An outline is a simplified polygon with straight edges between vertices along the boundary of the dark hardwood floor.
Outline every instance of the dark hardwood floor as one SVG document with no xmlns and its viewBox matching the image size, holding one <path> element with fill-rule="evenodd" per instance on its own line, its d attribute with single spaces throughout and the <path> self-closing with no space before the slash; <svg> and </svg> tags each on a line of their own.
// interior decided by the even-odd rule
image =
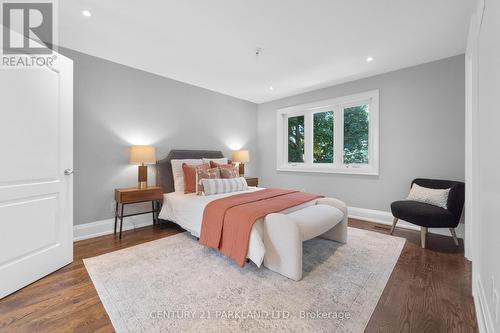
<svg viewBox="0 0 500 333">
<path fill-rule="evenodd" d="M 365 332 L 476 332 L 477 328 L 473 300 L 471 294 L 471 264 L 463 257 L 463 247 L 455 247 L 451 238 L 429 234 L 426 251 L 420 248 L 420 233 L 397 228 L 394 235 L 406 238 L 407 242 L 367 327 Z M 5 298 L 0 300 L 0 332 L 113 332 L 114 330 L 94 287 L 85 269 L 82 259 L 99 255 L 178 233 L 179 229 L 173 228 L 146 227 L 137 230 L 124 232 L 122 240 L 110 235 L 81 241 L 74 243 L 74 262 Z M 350 219 L 350 226 L 388 234 L 389 227 Z"/>
<path fill-rule="evenodd" d="M 408 239 L 404 248 L 365 331 L 372 332 L 478 332 L 471 287 L 471 263 L 464 258 L 464 252 L 462 239 L 459 248 L 455 246 L 451 237 L 432 234 L 428 234 L 426 249 L 422 249 L 420 245 L 420 232 L 401 229 L 396 229 L 394 235 Z M 390 227 L 364 221 L 350 220 L 350 226 L 374 231 L 389 234 Z"/>
</svg>

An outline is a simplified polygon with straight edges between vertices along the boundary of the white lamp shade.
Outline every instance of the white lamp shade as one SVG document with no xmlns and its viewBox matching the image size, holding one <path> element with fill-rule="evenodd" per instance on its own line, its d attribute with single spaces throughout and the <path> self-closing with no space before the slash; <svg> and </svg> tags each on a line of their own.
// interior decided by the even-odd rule
<svg viewBox="0 0 500 333">
<path fill-rule="evenodd" d="M 130 149 L 130 164 L 154 164 L 156 163 L 156 159 L 155 148 L 151 146 L 131 146 Z"/>
<path fill-rule="evenodd" d="M 232 159 L 231 157 L 232 162 L 236 162 L 245 163 L 250 161 L 249 152 L 248 150 L 239 150 L 237 151 L 233 151 L 232 154 Z"/>
</svg>

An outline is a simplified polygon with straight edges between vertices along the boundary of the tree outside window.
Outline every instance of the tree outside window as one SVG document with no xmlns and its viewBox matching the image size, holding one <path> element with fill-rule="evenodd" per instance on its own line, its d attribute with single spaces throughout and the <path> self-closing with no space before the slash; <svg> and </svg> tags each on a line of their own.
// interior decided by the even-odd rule
<svg viewBox="0 0 500 333">
<path fill-rule="evenodd" d="M 369 144 L 368 140 L 369 136 L 369 105 L 361 105 L 344 109 L 344 164 L 365 164 L 369 163 Z"/>
<path fill-rule="evenodd" d="M 294 163 L 300 163 L 304 162 L 304 116 L 297 116 L 288 118 L 288 161 Z"/>
</svg>

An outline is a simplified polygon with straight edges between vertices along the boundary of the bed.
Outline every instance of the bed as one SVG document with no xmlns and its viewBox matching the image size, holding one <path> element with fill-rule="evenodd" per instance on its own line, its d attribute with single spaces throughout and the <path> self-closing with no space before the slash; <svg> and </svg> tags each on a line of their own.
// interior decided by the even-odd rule
<svg viewBox="0 0 500 333">
<path fill-rule="evenodd" d="M 295 280 L 300 280 L 302 276 L 302 242 L 318 236 L 343 243 L 347 241 L 347 207 L 342 201 L 331 198 L 318 198 L 276 213 L 270 214 L 258 220 L 253 226 L 250 235 L 248 247 L 247 258 L 259 267 L 264 266 L 276 272 Z M 175 191 L 172 170 L 171 159 L 199 159 L 204 158 L 215 159 L 222 158 L 223 154 L 219 151 L 189 150 L 172 150 L 167 157 L 157 162 L 157 184 L 163 188 L 164 196 L 162 208 L 158 218 L 175 223 L 196 237 L 200 237 L 204 209 L 211 201 L 242 193 L 259 191 L 263 188 L 250 187 L 245 191 L 203 196 L 193 193 L 187 194 Z"/>
</svg>

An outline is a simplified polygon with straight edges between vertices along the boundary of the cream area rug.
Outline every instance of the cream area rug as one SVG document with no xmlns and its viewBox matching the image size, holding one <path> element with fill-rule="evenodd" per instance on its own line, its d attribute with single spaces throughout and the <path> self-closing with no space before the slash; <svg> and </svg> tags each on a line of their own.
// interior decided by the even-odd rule
<svg viewBox="0 0 500 333">
<path fill-rule="evenodd" d="M 116 331 L 127 332 L 362 332 L 368 322 L 404 246 L 404 239 L 349 227 L 347 245 L 317 238 L 304 243 L 303 264 L 304 274 L 302 280 L 297 282 L 264 268 L 257 268 L 252 262 L 241 268 L 219 253 L 198 244 L 195 239 L 186 233 L 179 234 L 85 260 L 85 265 Z"/>
</svg>

